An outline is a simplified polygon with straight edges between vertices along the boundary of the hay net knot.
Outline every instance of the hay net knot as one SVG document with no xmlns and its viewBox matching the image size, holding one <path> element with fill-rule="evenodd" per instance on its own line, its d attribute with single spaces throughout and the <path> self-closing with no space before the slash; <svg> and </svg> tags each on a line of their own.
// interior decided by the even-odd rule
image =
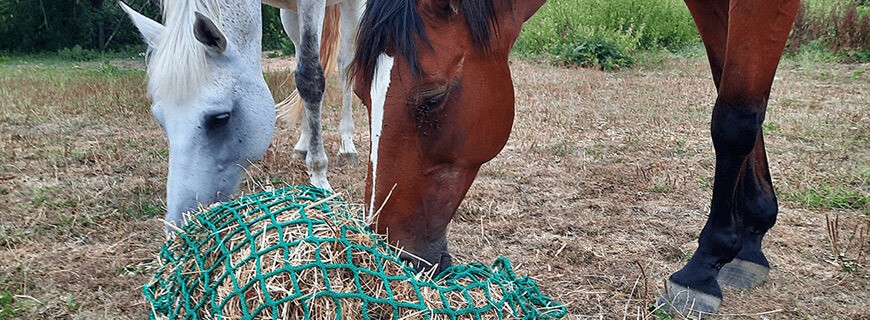
<svg viewBox="0 0 870 320">
<path fill-rule="evenodd" d="M 357 209 L 325 190 L 307 186 L 292 186 L 243 196 L 235 200 L 211 206 L 191 217 L 181 231 L 172 236 L 159 252 L 157 272 L 142 290 L 151 309 L 150 319 L 472 319 L 559 319 L 567 314 L 565 306 L 543 295 L 532 278 L 516 276 L 507 258 L 500 257 L 491 265 L 473 263 L 451 266 L 434 280 L 402 262 L 397 251 L 390 247 L 383 237 L 373 232 Z"/>
</svg>

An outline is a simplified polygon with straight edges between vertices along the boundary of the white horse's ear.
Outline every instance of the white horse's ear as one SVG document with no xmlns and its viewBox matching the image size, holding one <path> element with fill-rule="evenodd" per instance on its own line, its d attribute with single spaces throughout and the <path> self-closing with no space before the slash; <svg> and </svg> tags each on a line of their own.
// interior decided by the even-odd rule
<svg viewBox="0 0 870 320">
<path fill-rule="evenodd" d="M 128 14 L 132 21 L 144 38 L 146 43 L 150 47 L 155 48 L 165 28 L 163 25 L 135 11 L 124 3 L 120 1 L 118 3 L 124 11 Z"/>
<path fill-rule="evenodd" d="M 196 20 L 194 26 L 194 34 L 196 39 L 214 53 L 223 54 L 227 47 L 227 40 L 225 36 L 213 22 L 213 21 L 204 15 L 198 12 L 195 12 Z"/>
</svg>

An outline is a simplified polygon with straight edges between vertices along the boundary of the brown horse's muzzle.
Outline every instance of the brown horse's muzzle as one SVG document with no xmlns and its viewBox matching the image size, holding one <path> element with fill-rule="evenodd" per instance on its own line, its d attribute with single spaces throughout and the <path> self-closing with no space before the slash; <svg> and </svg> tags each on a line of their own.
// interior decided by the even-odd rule
<svg viewBox="0 0 870 320">
<path fill-rule="evenodd" d="M 436 276 L 452 265 L 452 257 L 447 249 L 446 232 L 434 242 L 425 244 L 424 243 L 422 248 L 416 249 L 412 252 L 402 250 L 400 254 L 400 258 L 414 267 L 416 270 L 428 273 L 433 271 L 432 275 Z"/>
<path fill-rule="evenodd" d="M 467 168 L 457 168 L 452 165 L 431 166 L 431 170 L 419 170 L 427 173 L 420 176 L 419 180 L 412 178 L 416 175 L 394 174 L 403 170 L 386 171 L 383 177 L 378 179 L 385 183 L 375 190 L 377 194 L 375 207 L 386 201 L 375 222 L 375 231 L 387 235 L 389 242 L 402 250 L 402 259 L 409 262 L 418 270 L 434 270 L 438 274 L 452 264 L 452 258 L 447 247 L 447 227 L 476 175 L 478 167 Z"/>
</svg>

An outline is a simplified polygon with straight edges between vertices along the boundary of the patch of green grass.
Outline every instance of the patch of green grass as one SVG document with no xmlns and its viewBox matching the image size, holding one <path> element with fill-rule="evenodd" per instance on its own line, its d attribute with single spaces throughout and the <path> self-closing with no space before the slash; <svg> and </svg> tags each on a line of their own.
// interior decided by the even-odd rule
<svg viewBox="0 0 870 320">
<path fill-rule="evenodd" d="M 144 201 L 140 201 L 138 205 L 128 208 L 124 209 L 124 214 L 128 216 L 132 217 L 138 220 L 147 219 L 151 218 L 158 217 L 164 212 L 164 208 Z"/>
<path fill-rule="evenodd" d="M 547 151 L 553 155 L 563 157 L 573 153 L 573 142 L 565 140 L 561 140 L 556 143 L 547 147 Z"/>
<path fill-rule="evenodd" d="M 12 307 L 13 303 L 13 296 L 11 292 L 5 291 L 0 291 L 0 320 L 10 319 L 16 315 Z"/>
<path fill-rule="evenodd" d="M 586 154 L 596 159 L 611 155 L 616 154 L 620 151 L 618 147 L 610 144 L 597 143 L 587 147 L 585 149 Z"/>
<path fill-rule="evenodd" d="M 814 40 L 803 46 L 797 53 L 791 54 L 785 54 L 784 58 L 796 61 L 806 65 L 813 65 L 816 63 L 834 63 L 843 61 L 846 57 L 841 54 L 831 52 L 825 42 L 821 40 Z"/>
<path fill-rule="evenodd" d="M 665 311 L 661 309 L 655 304 L 649 304 L 648 307 L 648 311 L 650 311 L 653 316 L 658 320 L 673 320 L 674 318 L 669 314 Z"/>
<path fill-rule="evenodd" d="M 82 304 L 81 302 L 77 300 L 72 294 L 66 296 L 65 302 L 65 306 L 69 312 L 74 312 L 79 310 Z"/>
<path fill-rule="evenodd" d="M 700 178 L 696 178 L 696 182 L 697 182 L 699 187 L 703 189 L 712 189 L 713 185 L 712 180 L 712 178 L 702 177 Z"/>
<path fill-rule="evenodd" d="M 676 141 L 676 145 L 674 149 L 674 154 L 678 156 L 685 156 L 689 157 L 693 156 L 697 154 L 697 151 L 689 148 L 687 148 L 687 144 L 686 140 L 681 139 Z"/>
<path fill-rule="evenodd" d="M 168 148 L 162 147 L 164 148 L 153 148 L 148 151 L 149 155 L 153 158 L 163 161 L 168 161 L 169 153 L 169 152 Z"/>
<path fill-rule="evenodd" d="M 667 193 L 671 190 L 671 186 L 669 183 L 665 182 L 661 182 L 655 184 L 649 188 L 650 193 L 651 192 L 658 193 Z"/>
<path fill-rule="evenodd" d="M 807 207 L 817 209 L 856 209 L 863 210 L 866 215 L 870 216 L 870 210 L 868 210 L 868 197 L 860 192 L 852 190 L 848 190 L 841 187 L 832 187 L 826 184 L 816 188 L 809 188 L 792 192 L 785 192 L 786 200 L 797 202 Z"/>
<path fill-rule="evenodd" d="M 17 64 L 77 64 L 85 62 L 107 62 L 113 60 L 144 60 L 144 54 L 146 49 L 145 45 L 135 45 L 116 50 L 101 51 L 83 48 L 79 46 L 61 49 L 55 52 L 45 52 L 24 54 L 4 55 L 0 55 L 0 63 Z"/>
<path fill-rule="evenodd" d="M 12 292 L 6 291 L 0 291 L 0 320 L 14 319 L 18 319 L 18 316 L 22 313 L 37 307 L 42 304 L 37 301 L 22 299 L 23 300 L 16 299 L 16 296 Z"/>
<path fill-rule="evenodd" d="M 762 129 L 764 133 L 772 133 L 777 131 L 781 128 L 780 127 L 779 125 L 773 122 L 767 121 L 762 124 Z"/>
</svg>

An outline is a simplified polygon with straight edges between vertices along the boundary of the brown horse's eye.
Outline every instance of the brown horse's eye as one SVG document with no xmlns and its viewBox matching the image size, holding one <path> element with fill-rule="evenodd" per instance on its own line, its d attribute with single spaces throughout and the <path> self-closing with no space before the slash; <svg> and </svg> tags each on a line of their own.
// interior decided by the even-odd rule
<svg viewBox="0 0 870 320">
<path fill-rule="evenodd" d="M 427 93 L 423 93 L 420 105 L 418 107 L 421 111 L 426 112 L 430 112 L 435 111 L 442 107 L 445 103 L 448 96 L 448 91 L 437 91 L 439 92 Z"/>
</svg>

